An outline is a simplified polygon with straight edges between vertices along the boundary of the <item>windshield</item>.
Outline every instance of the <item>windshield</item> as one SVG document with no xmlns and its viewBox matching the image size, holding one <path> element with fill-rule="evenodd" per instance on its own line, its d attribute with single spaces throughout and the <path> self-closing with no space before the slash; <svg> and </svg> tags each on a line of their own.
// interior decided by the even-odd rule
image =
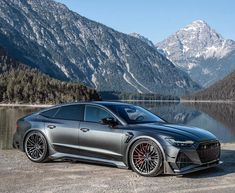
<svg viewBox="0 0 235 193">
<path fill-rule="evenodd" d="M 112 110 L 112 111 L 118 115 L 123 119 L 129 124 L 139 124 L 144 123 L 161 122 L 165 122 L 164 120 L 154 114 L 149 111 L 145 110 L 145 109 L 138 106 L 130 105 L 111 105 L 107 107 Z"/>
</svg>

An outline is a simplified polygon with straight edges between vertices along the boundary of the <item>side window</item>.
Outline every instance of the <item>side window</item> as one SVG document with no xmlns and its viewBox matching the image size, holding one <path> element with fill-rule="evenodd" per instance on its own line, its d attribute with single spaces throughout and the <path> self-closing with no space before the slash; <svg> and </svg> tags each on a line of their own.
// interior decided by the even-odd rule
<svg viewBox="0 0 235 193">
<path fill-rule="evenodd" d="M 58 119 L 71 120 L 77 121 L 81 121 L 83 120 L 84 106 L 85 105 L 66 105 L 68 106 L 64 106 L 60 107 L 59 111 L 55 114 L 54 118 Z"/>
<path fill-rule="evenodd" d="M 41 113 L 39 114 L 41 115 L 48 118 L 53 118 L 54 116 L 57 112 L 59 108 L 55 108 L 48 110 Z"/>
<path fill-rule="evenodd" d="M 101 108 L 93 106 L 88 106 L 87 104 L 85 112 L 85 121 L 93 122 L 97 122 L 97 123 L 101 121 L 104 118 L 113 117 L 109 112 Z"/>
</svg>

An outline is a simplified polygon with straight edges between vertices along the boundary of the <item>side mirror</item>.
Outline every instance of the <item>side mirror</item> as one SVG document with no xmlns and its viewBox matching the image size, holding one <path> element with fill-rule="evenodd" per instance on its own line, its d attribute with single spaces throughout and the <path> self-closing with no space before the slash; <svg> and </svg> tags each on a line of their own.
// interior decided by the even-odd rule
<svg viewBox="0 0 235 193">
<path fill-rule="evenodd" d="M 112 127 L 116 127 L 114 126 L 118 125 L 117 119 L 116 121 L 113 117 L 106 117 L 108 118 L 103 118 L 101 121 L 102 124 L 111 126 Z"/>
</svg>

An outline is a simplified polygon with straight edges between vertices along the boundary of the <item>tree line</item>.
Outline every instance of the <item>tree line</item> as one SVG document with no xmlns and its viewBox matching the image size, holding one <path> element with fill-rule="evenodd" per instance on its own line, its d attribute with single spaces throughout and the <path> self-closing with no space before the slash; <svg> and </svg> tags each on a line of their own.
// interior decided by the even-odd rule
<svg viewBox="0 0 235 193">
<path fill-rule="evenodd" d="M 175 100 L 179 101 L 180 99 L 180 98 L 176 96 L 166 95 L 159 94 L 155 93 L 125 93 L 113 91 L 102 91 L 104 92 L 100 92 L 100 94 L 103 100 Z"/>
<path fill-rule="evenodd" d="M 61 81 L 50 77 L 44 74 L 39 71 L 28 66 L 20 63 L 6 56 L 2 50 L 0 50 L 0 103 L 14 103 L 47 104 L 55 104 L 67 102 L 77 101 L 100 100 L 100 95 L 93 89 L 87 87 L 79 83 Z"/>
<path fill-rule="evenodd" d="M 235 71 L 234 71 L 231 73 L 223 79 L 219 81 L 207 88 L 191 95 L 183 97 L 183 99 L 192 100 L 216 100 L 231 101 L 235 101 Z"/>
</svg>

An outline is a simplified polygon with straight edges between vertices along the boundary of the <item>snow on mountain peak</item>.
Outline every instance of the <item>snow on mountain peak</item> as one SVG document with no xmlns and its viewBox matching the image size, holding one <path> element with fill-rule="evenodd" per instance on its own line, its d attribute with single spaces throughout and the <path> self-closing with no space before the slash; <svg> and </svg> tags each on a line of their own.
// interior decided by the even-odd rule
<svg viewBox="0 0 235 193">
<path fill-rule="evenodd" d="M 185 27 L 180 30 L 191 31 L 196 31 L 203 28 L 210 28 L 209 26 L 205 21 L 201 20 L 198 20 L 194 21 Z"/>
<path fill-rule="evenodd" d="M 205 58 L 214 57 L 220 58 L 228 54 L 230 49 L 231 45 L 228 45 L 228 40 L 226 40 L 206 23 L 205 21 L 201 20 L 196 20 L 190 24 L 183 28 L 182 28 L 168 38 L 156 45 L 163 49 L 167 54 L 174 61 L 175 57 L 180 58 L 185 58 L 185 55 L 196 58 L 201 57 Z"/>
<path fill-rule="evenodd" d="M 190 36 L 191 41 L 197 41 L 206 43 L 210 43 L 210 41 L 213 45 L 215 43 L 213 42 L 222 41 L 224 40 L 224 38 L 208 25 L 205 21 L 201 20 L 196 20 L 189 24 L 185 27 L 176 32 L 178 36 L 186 35 Z"/>
<path fill-rule="evenodd" d="M 191 23 L 191 25 L 202 26 L 200 27 L 204 26 L 208 26 L 209 28 L 209 26 L 206 21 L 202 20 L 198 19 L 200 20 L 196 20 Z"/>
<path fill-rule="evenodd" d="M 217 80 L 213 75 L 211 72 L 211 77 L 208 75 L 210 70 L 212 73 L 214 70 L 221 69 L 223 65 L 216 66 L 215 62 L 211 62 L 212 60 L 217 61 L 230 56 L 233 51 L 235 51 L 235 42 L 232 40 L 226 40 L 203 20 L 196 20 L 176 32 L 163 41 L 155 45 L 165 51 L 167 57 L 175 64 L 182 69 L 189 73 L 191 77 L 202 85 L 207 85 L 208 82 L 212 83 Z M 208 77 L 203 78 L 204 74 Z M 218 70 L 218 75 L 220 71 Z M 220 76 L 216 78 L 221 78 Z M 205 66 L 210 65 L 207 67 Z"/>
</svg>

